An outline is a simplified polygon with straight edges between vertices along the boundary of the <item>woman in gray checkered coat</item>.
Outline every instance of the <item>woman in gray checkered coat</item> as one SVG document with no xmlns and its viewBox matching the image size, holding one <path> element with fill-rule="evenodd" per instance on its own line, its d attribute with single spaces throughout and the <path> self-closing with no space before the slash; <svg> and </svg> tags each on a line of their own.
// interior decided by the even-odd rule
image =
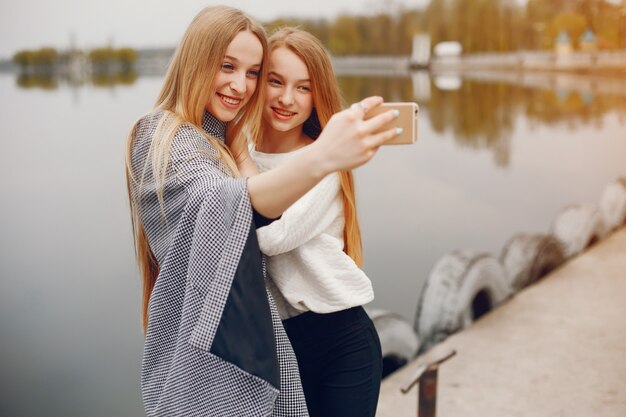
<svg viewBox="0 0 626 417">
<path fill-rule="evenodd" d="M 147 416 L 308 416 L 295 358 L 264 281 L 264 269 L 254 229 L 269 223 L 329 173 L 358 166 L 370 160 L 379 145 L 394 136 L 394 130 L 372 133 L 395 117 L 389 112 L 364 122 L 364 114 L 383 100 L 372 96 L 333 117 L 315 143 L 288 164 L 248 179 L 238 174 L 250 161 L 243 150 L 246 135 L 258 137 L 265 88 L 256 88 L 266 82 L 267 43 L 263 28 L 239 10 L 221 6 L 204 8 L 190 24 L 170 64 L 155 110 L 140 119 L 133 127 L 127 145 L 127 179 L 138 262 L 143 280 L 143 311 L 146 334 L 142 372 L 142 393 Z"/>
</svg>

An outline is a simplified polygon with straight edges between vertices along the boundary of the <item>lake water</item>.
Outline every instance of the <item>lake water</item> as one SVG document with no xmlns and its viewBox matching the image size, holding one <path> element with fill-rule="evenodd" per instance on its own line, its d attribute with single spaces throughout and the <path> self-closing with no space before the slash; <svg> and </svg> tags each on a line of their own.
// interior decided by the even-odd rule
<svg viewBox="0 0 626 417">
<path fill-rule="evenodd" d="M 1 106 L 0 205 L 0 331 L 0 416 L 49 416 L 130 417 L 142 415 L 139 385 L 142 344 L 140 317 L 140 287 L 134 261 L 124 177 L 124 147 L 127 130 L 136 118 L 150 109 L 163 80 L 159 77 L 140 77 L 124 84 L 99 86 L 17 80 L 14 75 L 0 74 Z M 603 82 L 590 83 L 591 88 L 562 88 L 557 81 L 546 88 L 523 87 L 494 81 L 408 75 L 403 77 L 342 77 L 340 81 L 348 103 L 370 94 L 382 94 L 389 101 L 418 101 L 421 109 L 419 142 L 411 146 L 384 147 L 370 164 L 356 170 L 359 211 L 364 243 L 365 270 L 374 283 L 376 298 L 371 306 L 391 310 L 413 321 L 421 288 L 436 260 L 454 249 L 475 249 L 498 255 L 506 241 L 517 232 L 548 232 L 556 213 L 571 203 L 597 203 L 606 183 L 626 174 L 626 95 L 597 87 Z"/>
</svg>

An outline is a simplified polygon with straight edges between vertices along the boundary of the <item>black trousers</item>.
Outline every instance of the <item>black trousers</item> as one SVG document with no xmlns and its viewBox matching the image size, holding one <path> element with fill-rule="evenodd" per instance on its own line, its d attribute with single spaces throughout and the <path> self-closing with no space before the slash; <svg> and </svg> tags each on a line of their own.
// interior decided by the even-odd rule
<svg viewBox="0 0 626 417">
<path fill-rule="evenodd" d="M 284 327 L 295 352 L 299 367 L 307 406 L 311 417 L 374 417 L 378 400 L 382 371 L 382 356 L 379 338 L 372 322 L 362 307 L 355 307 L 350 309 L 328 314 L 321 314 L 307 312 L 284 321 Z"/>
</svg>

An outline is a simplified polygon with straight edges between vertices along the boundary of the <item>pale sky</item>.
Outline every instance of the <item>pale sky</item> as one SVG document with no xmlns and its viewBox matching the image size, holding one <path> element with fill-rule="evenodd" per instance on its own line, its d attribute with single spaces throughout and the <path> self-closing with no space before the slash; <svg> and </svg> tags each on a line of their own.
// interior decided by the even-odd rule
<svg viewBox="0 0 626 417">
<path fill-rule="evenodd" d="M 195 14 L 207 4 L 225 4 L 242 9 L 255 18 L 265 21 L 284 16 L 310 17 L 332 17 L 340 13 L 364 14 L 385 11 L 398 6 L 423 7 L 429 0 L 307 0 L 303 1 L 247 0 L 210 1 L 192 0 L 25 0 L 1 0 L 0 5 L 0 59 L 9 58 L 19 49 L 36 49 L 47 45 L 62 50 L 67 48 L 73 35 L 76 41 L 76 46 L 85 49 L 112 44 L 117 47 L 126 46 L 134 47 L 175 46 Z"/>
</svg>

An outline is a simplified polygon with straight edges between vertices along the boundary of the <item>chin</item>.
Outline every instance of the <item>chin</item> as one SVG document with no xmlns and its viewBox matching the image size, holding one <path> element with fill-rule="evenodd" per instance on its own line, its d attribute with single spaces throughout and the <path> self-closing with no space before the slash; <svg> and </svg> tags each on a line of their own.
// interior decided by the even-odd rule
<svg viewBox="0 0 626 417">
<path fill-rule="evenodd" d="M 216 116 L 218 119 L 224 122 L 230 122 L 235 119 L 235 118 L 237 115 L 237 113 L 231 114 L 233 113 L 228 113 L 224 112 L 221 114 Z"/>
<path fill-rule="evenodd" d="M 233 120 L 237 115 L 239 111 L 230 111 L 220 106 L 220 102 L 215 104 L 207 107 L 207 111 L 219 120 L 223 122 L 229 122 Z"/>
<path fill-rule="evenodd" d="M 281 132 L 286 132 L 294 128 L 292 127 L 294 126 L 287 126 L 283 124 L 276 122 L 271 123 L 271 125 L 274 130 Z"/>
</svg>

